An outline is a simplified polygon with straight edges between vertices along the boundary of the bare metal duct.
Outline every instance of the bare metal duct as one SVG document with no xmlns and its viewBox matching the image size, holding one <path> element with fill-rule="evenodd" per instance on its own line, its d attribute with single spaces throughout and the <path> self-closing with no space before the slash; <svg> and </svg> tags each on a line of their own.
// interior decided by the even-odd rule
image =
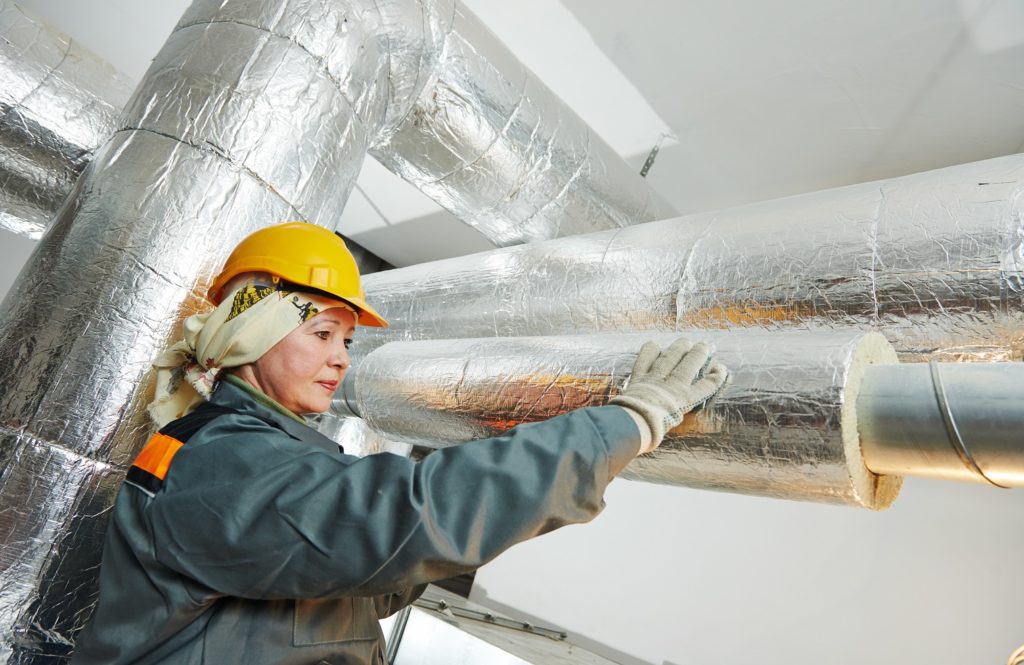
<svg viewBox="0 0 1024 665">
<path fill-rule="evenodd" d="M 476 17 L 457 4 L 453 24 L 444 41 L 443 54 L 429 84 L 424 87 L 407 119 L 391 133 L 386 133 L 370 151 L 373 156 L 500 247 L 620 227 L 673 216 L 674 210 L 570 109 L 532 74 Z"/>
<path fill-rule="evenodd" d="M 1024 385 L 1024 362 L 954 364 L 934 362 L 926 364 L 869 367 L 866 372 L 857 404 L 859 426 L 866 464 L 877 472 L 984 483 L 1003 488 L 1024 487 L 1024 446 L 1021 441 L 1024 399 L 1019 387 Z"/>
<path fill-rule="evenodd" d="M 354 351 L 361 355 L 390 340 L 568 334 L 614 331 L 749 327 L 772 329 L 853 326 L 882 331 L 905 360 L 1010 360 L 1024 355 L 1024 155 L 1015 155 L 897 178 L 571 238 L 565 238 L 424 264 L 369 276 L 364 283 L 370 298 L 393 324 L 388 330 L 360 332 Z"/>
<path fill-rule="evenodd" d="M 895 352 L 880 334 L 828 329 L 809 331 L 684 331 L 690 338 L 707 340 L 715 346 L 718 358 L 731 368 L 732 382 L 712 406 L 673 430 L 656 452 L 636 459 L 622 476 L 651 482 L 799 500 L 844 504 L 879 509 L 889 506 L 899 492 L 900 477 L 875 475 L 865 468 L 857 434 L 857 396 L 865 369 L 870 364 L 896 362 Z M 679 334 L 642 334 L 466 339 L 390 343 L 375 350 L 355 366 L 353 408 L 372 428 L 393 439 L 439 448 L 496 434 L 516 424 L 546 419 L 574 408 L 602 404 L 621 387 L 643 342 L 652 338 L 666 345 Z"/>
<path fill-rule="evenodd" d="M 62 34 L 26 13 L 14 2 L 3 0 L 0 4 L 0 98 L 0 228 L 33 238 L 39 237 L 95 151 L 114 131 L 117 117 L 131 91 L 131 84 L 109 65 Z"/>
</svg>

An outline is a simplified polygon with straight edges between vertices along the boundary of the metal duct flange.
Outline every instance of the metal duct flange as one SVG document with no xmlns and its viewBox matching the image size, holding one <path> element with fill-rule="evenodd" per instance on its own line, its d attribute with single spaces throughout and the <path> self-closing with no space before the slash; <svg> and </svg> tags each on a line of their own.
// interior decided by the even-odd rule
<svg viewBox="0 0 1024 665">
<path fill-rule="evenodd" d="M 650 482 L 782 498 L 861 506 L 876 509 L 886 508 L 897 496 L 901 479 L 869 473 L 862 460 L 857 434 L 856 398 L 866 365 L 896 362 L 894 349 L 877 333 L 818 329 L 813 331 L 684 331 L 687 337 L 709 341 L 731 372 L 731 383 L 709 408 L 688 417 L 654 453 L 635 459 L 622 476 Z M 622 385 L 643 342 L 653 338 L 665 346 L 679 334 L 638 334 L 442 340 L 393 343 L 380 347 L 355 366 L 354 406 L 369 425 L 389 438 L 432 447 L 442 447 L 497 434 L 517 424 L 543 420 L 575 408 L 604 404 Z"/>
<path fill-rule="evenodd" d="M 14 2 L 3 0 L 0 4 L 0 126 L 0 228 L 33 238 L 39 238 L 95 150 L 115 131 L 117 117 L 131 91 L 132 84 L 112 67 L 59 32 L 27 14 Z"/>
<path fill-rule="evenodd" d="M 860 435 L 867 465 L 876 472 L 983 483 L 1001 487 L 1024 487 L 1024 439 L 1021 424 L 1024 419 L 1024 362 L 958 364 L 942 363 L 869 367 L 866 372 L 857 406 Z"/>
<path fill-rule="evenodd" d="M 1007 360 L 1024 358 L 1024 155 L 1015 155 L 930 172 L 609 231 L 515 247 L 409 267 L 369 276 L 364 284 L 370 302 L 393 324 L 389 329 L 360 331 L 353 351 L 359 356 L 388 341 L 435 338 L 576 334 L 606 331 L 749 327 L 774 329 L 853 326 L 882 331 L 905 360 Z"/>
</svg>

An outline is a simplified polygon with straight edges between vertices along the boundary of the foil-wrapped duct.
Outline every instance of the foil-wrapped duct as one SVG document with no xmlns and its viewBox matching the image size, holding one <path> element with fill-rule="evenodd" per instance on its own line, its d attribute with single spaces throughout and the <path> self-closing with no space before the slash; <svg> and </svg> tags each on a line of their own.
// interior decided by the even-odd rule
<svg viewBox="0 0 1024 665">
<path fill-rule="evenodd" d="M 0 658 L 18 662 L 45 662 L 68 655 L 76 631 L 88 617 L 105 518 L 112 487 L 150 430 L 141 410 L 147 398 L 143 382 L 152 358 L 176 336 L 176 322 L 201 307 L 202 288 L 233 246 L 248 233 L 281 219 L 305 219 L 332 227 L 340 214 L 369 145 L 411 118 L 418 98 L 433 80 L 454 15 L 453 0 L 435 0 L 414 5 L 396 0 L 276 1 L 196 0 L 180 21 L 127 104 L 117 132 L 98 150 L 0 308 L 0 435 L 9 459 L 38 459 L 48 478 L 33 485 L 16 463 L 0 468 L 0 506 L 6 531 L 0 559 L 9 562 L 10 577 L 0 577 Z M 45 90 L 52 76 L 44 76 L 38 89 Z"/>
<path fill-rule="evenodd" d="M 64 35 L 31 16 L 10 0 L 3 0 L 0 4 L 0 115 L 0 228 L 33 238 L 39 237 L 97 148 L 113 133 L 119 112 L 130 95 L 132 84 L 111 66 Z"/>
<path fill-rule="evenodd" d="M 319 431 L 338 443 L 345 454 L 361 457 L 382 453 L 389 453 L 409 458 L 413 448 L 411 444 L 390 440 L 375 430 L 369 427 L 362 419 L 355 417 L 348 417 L 328 412 L 321 415 L 316 426 Z"/>
<path fill-rule="evenodd" d="M 339 114 L 352 113 L 369 135 L 375 158 L 500 246 L 625 226 L 670 216 L 674 210 L 597 135 L 530 72 L 471 14 L 452 0 L 432 0 L 416 6 L 401 2 L 337 2 L 325 8 L 302 2 L 296 11 L 280 11 L 278 3 L 229 3 L 223 7 L 200 0 L 187 11 L 176 32 L 207 25 L 211 11 L 225 27 L 214 29 L 223 52 L 211 51 L 202 58 L 222 57 L 241 41 L 233 32 L 264 31 L 272 48 L 275 36 L 306 47 L 344 97 Z M 0 71 L 12 82 L 0 100 L 5 110 L 0 129 L 0 226 L 38 238 L 96 147 L 114 131 L 117 116 L 130 87 L 107 66 L 46 26 L 27 17 L 9 1 L 0 12 L 0 29 L 12 39 L 0 40 Z M 269 125 L 290 122 L 281 112 L 249 95 L 205 102 L 197 98 L 203 87 L 194 80 L 178 104 L 192 105 L 203 127 L 227 107 L 248 105 L 253 114 L 265 113 Z M 230 121 L 207 137 L 206 150 L 234 149 L 237 156 L 261 136 L 258 124 L 243 136 L 233 136 Z M 261 178 L 267 170 L 294 168 L 294 179 L 334 177 L 330 167 L 315 173 L 301 163 L 257 164 L 242 162 Z M 160 132 L 177 107 L 130 111 L 147 129 Z M 294 89 L 295 95 L 321 95 L 321 103 L 330 103 L 315 82 L 310 90 Z M 361 36 L 332 42 L 328 35 L 350 31 Z M 188 142 L 187 130 L 169 133 Z M 354 158 L 338 149 L 338 160 Z M 343 203 L 348 193 L 343 189 L 337 199 Z"/>
<path fill-rule="evenodd" d="M 410 114 L 395 130 L 386 130 L 370 154 L 500 247 L 620 227 L 670 217 L 676 212 L 609 146 L 533 74 L 473 15 L 456 3 L 454 19 L 431 83 L 423 88 Z"/>
<path fill-rule="evenodd" d="M 177 336 L 176 322 L 203 306 L 202 291 L 235 243 L 254 230 L 283 219 L 305 219 L 332 227 L 357 176 L 373 128 L 385 116 L 386 90 L 403 73 L 390 73 L 376 11 L 362 9 L 362 3 L 282 2 L 195 2 L 163 47 L 126 108 L 124 126 L 98 151 L 0 308 L 0 433 L 6 458 L 26 460 L 25 470 L 13 463 L 0 468 L 0 512 L 5 530 L 0 560 L 14 563 L 0 578 L 0 659 L 40 663 L 68 655 L 75 633 L 90 614 L 109 492 L 102 491 L 111 476 L 117 479 L 151 430 L 141 408 L 147 400 L 144 382 L 151 360 Z M 28 466 L 49 480 L 31 485 Z M 426 20 L 422 17 L 413 27 L 422 32 Z"/>
<path fill-rule="evenodd" d="M 887 507 L 896 497 L 902 479 L 872 474 L 864 464 L 857 433 L 856 397 L 866 365 L 897 362 L 892 346 L 878 333 L 833 329 L 774 331 L 736 329 L 729 331 L 685 330 L 686 337 L 708 341 L 731 373 L 731 382 L 707 408 L 687 416 L 681 426 L 671 431 L 658 449 L 633 461 L 622 476 L 650 482 L 798 500 L 844 504 L 879 509 Z M 520 423 L 540 421 L 579 407 L 602 405 L 623 386 L 642 343 L 652 338 L 666 347 L 678 334 L 610 334 L 581 336 L 462 339 L 390 343 L 373 351 L 356 367 L 353 410 L 385 437 L 431 447 L 442 447 L 494 435 Z"/>
<path fill-rule="evenodd" d="M 1024 351 L 1024 155 L 1015 155 L 897 178 L 571 238 L 560 239 L 428 263 L 369 276 L 364 284 L 370 302 L 393 324 L 386 330 L 360 330 L 353 350 L 357 357 L 388 341 L 416 339 L 567 334 L 612 331 L 753 327 L 772 329 L 851 326 L 879 330 L 894 344 L 903 360 L 1021 360 Z"/>
</svg>

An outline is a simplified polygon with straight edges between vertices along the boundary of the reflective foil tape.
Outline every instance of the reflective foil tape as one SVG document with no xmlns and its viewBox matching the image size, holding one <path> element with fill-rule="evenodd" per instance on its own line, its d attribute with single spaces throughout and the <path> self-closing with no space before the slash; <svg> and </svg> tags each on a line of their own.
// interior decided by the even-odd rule
<svg viewBox="0 0 1024 665">
<path fill-rule="evenodd" d="M 117 117 L 131 90 L 131 83 L 109 65 L 62 34 L 26 13 L 11 0 L 4 0 L 0 5 L 0 127 L 0 228 L 38 239 L 94 152 L 115 131 Z"/>
<path fill-rule="evenodd" d="M 636 459 L 622 476 L 651 482 L 799 500 L 855 505 L 877 509 L 887 507 L 898 494 L 900 478 L 875 476 L 864 467 L 857 436 L 855 400 L 865 365 L 896 362 L 895 352 L 880 334 L 846 330 L 821 329 L 802 331 L 683 331 L 689 339 L 708 341 L 716 350 L 716 359 L 729 367 L 732 381 L 709 408 L 688 416 L 653 453 Z M 442 447 L 494 435 L 520 423 L 540 421 L 579 407 L 602 405 L 623 386 L 642 343 L 653 338 L 665 348 L 678 334 L 642 334 L 466 339 L 390 343 L 374 351 L 359 364 L 354 382 L 357 405 L 366 423 L 386 437 L 430 447 Z"/>
<path fill-rule="evenodd" d="M 501 249 L 372 275 L 363 282 L 370 302 L 393 324 L 388 330 L 361 330 L 353 350 L 357 357 L 388 341 L 416 339 L 569 334 L 609 331 L 752 327 L 774 329 L 853 326 L 881 330 L 908 362 L 936 356 L 945 359 L 1021 359 L 1024 346 L 1024 156 L 1016 155 L 893 179 L 581 236 Z"/>
</svg>

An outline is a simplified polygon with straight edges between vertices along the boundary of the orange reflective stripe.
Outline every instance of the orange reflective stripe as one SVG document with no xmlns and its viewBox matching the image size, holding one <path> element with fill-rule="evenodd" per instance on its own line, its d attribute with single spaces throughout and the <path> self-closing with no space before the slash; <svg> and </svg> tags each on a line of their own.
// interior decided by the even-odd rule
<svg viewBox="0 0 1024 665">
<path fill-rule="evenodd" d="M 143 450 L 136 459 L 133 465 L 153 475 L 162 481 L 165 477 L 171 462 L 183 443 L 174 438 L 158 432 L 150 438 Z"/>
</svg>

